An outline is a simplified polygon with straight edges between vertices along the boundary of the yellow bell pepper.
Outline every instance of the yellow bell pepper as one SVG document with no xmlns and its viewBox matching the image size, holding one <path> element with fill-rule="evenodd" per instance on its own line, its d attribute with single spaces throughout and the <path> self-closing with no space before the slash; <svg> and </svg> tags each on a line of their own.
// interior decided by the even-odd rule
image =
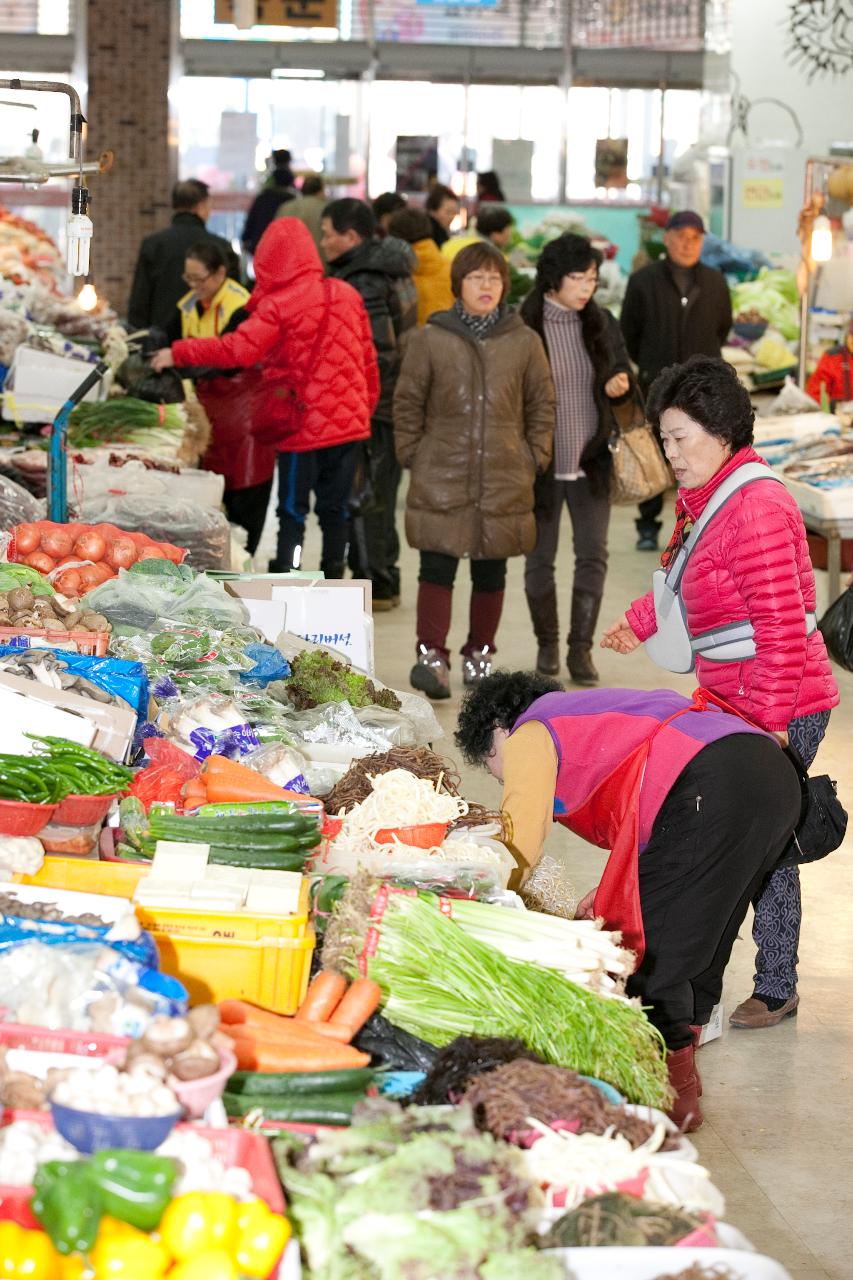
<svg viewBox="0 0 853 1280">
<path fill-rule="evenodd" d="M 165 1275 L 171 1260 L 164 1246 L 149 1235 L 127 1224 L 105 1217 L 102 1221 L 98 1237 L 89 1259 L 94 1272 L 95 1280 L 158 1280 Z"/>
<path fill-rule="evenodd" d="M 230 1254 L 225 1249 L 217 1248 L 207 1250 L 180 1262 L 169 1272 L 169 1280 L 239 1280 L 239 1273 L 237 1267 Z"/>
<path fill-rule="evenodd" d="M 239 1206 L 237 1218 L 238 1236 L 236 1250 L 236 1259 L 240 1273 L 252 1280 L 263 1280 L 272 1272 L 290 1237 L 291 1231 L 289 1221 L 280 1215 L 273 1213 L 264 1201 L 257 1199 Z"/>
<path fill-rule="evenodd" d="M 40 1231 L 26 1229 L 13 1222 L 0 1222 L 0 1276 L 5 1280 L 59 1280 L 59 1256 L 46 1234 Z"/>
<path fill-rule="evenodd" d="M 175 1198 L 167 1208 L 160 1224 L 159 1236 L 172 1258 L 183 1261 L 209 1251 L 221 1250 L 227 1255 L 233 1255 L 237 1240 L 237 1203 L 230 1195 L 217 1192 L 206 1193 L 192 1192 Z"/>
</svg>

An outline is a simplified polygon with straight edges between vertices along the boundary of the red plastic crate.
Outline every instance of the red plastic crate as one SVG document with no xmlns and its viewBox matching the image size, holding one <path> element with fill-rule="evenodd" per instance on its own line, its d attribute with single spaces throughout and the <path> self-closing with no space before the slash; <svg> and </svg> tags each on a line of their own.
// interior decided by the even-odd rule
<svg viewBox="0 0 853 1280">
<path fill-rule="evenodd" d="M 264 1137 L 240 1128 L 215 1129 L 197 1125 L 181 1123 L 172 1132 L 189 1131 L 209 1141 L 216 1156 L 230 1167 L 242 1167 L 251 1175 L 254 1195 L 266 1202 L 273 1211 L 281 1214 L 285 1213 L 285 1201 L 269 1145 Z M 2 1114 L 0 1128 L 18 1120 L 34 1121 L 46 1130 L 52 1127 L 52 1118 L 49 1112 L 5 1109 Z M 16 1205 L 21 1201 L 28 1202 L 33 1193 L 33 1187 L 15 1187 L 0 1184 L 0 1217 L 7 1200 Z"/>
<path fill-rule="evenodd" d="M 92 1057 L 108 1059 L 115 1061 L 125 1052 L 130 1042 L 128 1038 L 111 1035 L 97 1035 L 89 1032 L 50 1028 L 5 1022 L 0 1022 L 0 1045 L 6 1048 L 19 1048 L 38 1052 L 71 1054 L 83 1057 Z"/>
<path fill-rule="evenodd" d="M 107 656 L 111 636 L 111 632 L 100 632 L 96 633 L 38 628 L 0 627 L 0 642 L 10 645 L 15 639 L 34 640 L 46 640 L 48 644 L 62 648 L 71 642 L 78 653 L 93 656 Z"/>
</svg>

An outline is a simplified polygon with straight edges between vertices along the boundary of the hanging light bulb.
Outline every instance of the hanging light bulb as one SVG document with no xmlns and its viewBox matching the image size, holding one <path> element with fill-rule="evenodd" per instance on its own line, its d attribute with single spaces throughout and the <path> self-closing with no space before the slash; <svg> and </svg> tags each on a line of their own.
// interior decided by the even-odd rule
<svg viewBox="0 0 853 1280">
<path fill-rule="evenodd" d="M 833 233 L 829 218 L 822 214 L 816 217 L 814 221 L 811 235 L 810 252 L 812 260 L 816 263 L 824 263 L 831 260 L 833 252 Z"/>
<path fill-rule="evenodd" d="M 98 298 L 97 293 L 93 284 L 87 281 L 83 286 L 77 296 L 77 302 L 81 309 L 86 312 L 92 312 L 98 304 Z"/>
</svg>

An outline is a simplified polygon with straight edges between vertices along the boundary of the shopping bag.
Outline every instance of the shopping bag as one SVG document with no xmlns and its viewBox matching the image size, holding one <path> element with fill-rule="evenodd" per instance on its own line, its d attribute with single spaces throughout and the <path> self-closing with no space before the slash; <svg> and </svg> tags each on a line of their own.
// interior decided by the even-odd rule
<svg viewBox="0 0 853 1280">
<path fill-rule="evenodd" d="M 820 860 L 839 848 L 846 834 L 848 815 L 838 798 L 836 782 L 827 775 L 810 776 L 798 753 L 790 744 L 784 750 L 797 771 L 801 786 L 802 804 L 800 820 L 794 833 L 780 860 L 779 866 L 798 865 Z"/>
<path fill-rule="evenodd" d="M 641 402 L 636 398 L 623 406 L 612 406 L 618 429 L 612 433 L 609 443 L 612 463 L 610 487 L 610 500 L 613 505 L 635 505 L 665 491 L 673 482 L 673 477 L 651 426 L 646 422 Z"/>
<path fill-rule="evenodd" d="M 831 658 L 841 666 L 848 670 L 853 670 L 853 586 L 849 586 L 846 590 L 826 611 L 818 625 Z"/>
</svg>

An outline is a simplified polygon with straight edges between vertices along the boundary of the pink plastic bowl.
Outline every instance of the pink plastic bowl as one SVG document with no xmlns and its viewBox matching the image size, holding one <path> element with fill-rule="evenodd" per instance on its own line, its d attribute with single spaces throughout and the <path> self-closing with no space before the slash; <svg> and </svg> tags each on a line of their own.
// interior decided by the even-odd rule
<svg viewBox="0 0 853 1280">
<path fill-rule="evenodd" d="M 208 1106 L 222 1096 L 228 1078 L 237 1070 L 237 1061 L 234 1054 L 226 1050 L 220 1052 L 221 1065 L 218 1071 L 209 1076 L 194 1081 L 181 1081 L 170 1075 L 168 1079 L 168 1084 L 186 1110 L 188 1120 L 202 1118 Z"/>
</svg>

